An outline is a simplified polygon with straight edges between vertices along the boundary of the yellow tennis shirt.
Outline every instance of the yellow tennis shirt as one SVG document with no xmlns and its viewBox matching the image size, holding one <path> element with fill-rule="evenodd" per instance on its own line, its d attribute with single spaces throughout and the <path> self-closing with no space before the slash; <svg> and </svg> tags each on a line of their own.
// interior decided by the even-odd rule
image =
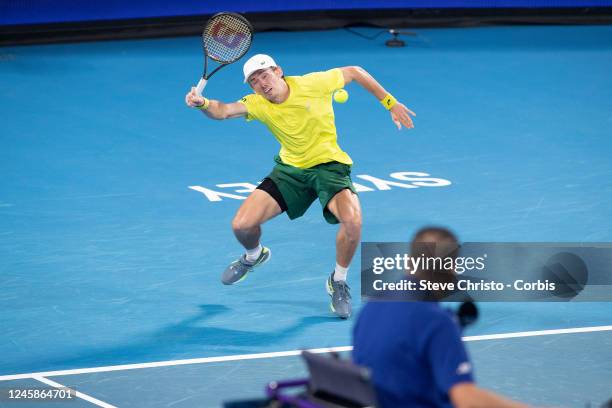
<svg viewBox="0 0 612 408">
<path fill-rule="evenodd" d="M 351 165 L 352 159 L 338 147 L 334 113 L 332 105 L 332 94 L 334 90 L 344 87 L 344 78 L 341 70 L 337 68 L 322 72 L 316 72 L 301 76 L 284 77 L 290 89 L 290 93 L 287 100 L 279 104 L 272 103 L 260 95 L 252 94 L 246 96 L 240 100 L 247 108 L 247 121 L 257 120 L 265 124 L 281 145 L 279 155 L 283 163 L 300 168 L 309 168 L 319 164 L 334 161 Z"/>
</svg>

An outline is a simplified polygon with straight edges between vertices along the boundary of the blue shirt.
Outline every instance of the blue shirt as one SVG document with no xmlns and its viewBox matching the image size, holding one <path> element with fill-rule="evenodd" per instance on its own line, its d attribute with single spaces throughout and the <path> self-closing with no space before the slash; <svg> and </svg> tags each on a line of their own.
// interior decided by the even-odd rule
<svg viewBox="0 0 612 408">
<path fill-rule="evenodd" d="M 461 331 L 453 315 L 435 302 L 403 302 L 373 301 L 366 304 L 359 315 L 353 334 L 353 360 L 358 364 L 371 368 L 373 381 L 381 408 L 419 407 L 452 407 L 448 393 L 455 384 L 463 382 L 473 382 L 472 368 L 461 338 Z"/>
</svg>

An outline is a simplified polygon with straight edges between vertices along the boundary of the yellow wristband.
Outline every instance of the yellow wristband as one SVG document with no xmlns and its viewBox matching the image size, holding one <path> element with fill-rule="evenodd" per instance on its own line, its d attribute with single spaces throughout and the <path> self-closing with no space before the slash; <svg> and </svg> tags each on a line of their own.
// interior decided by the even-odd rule
<svg viewBox="0 0 612 408">
<path fill-rule="evenodd" d="M 204 98 L 204 103 L 201 105 L 196 107 L 201 110 L 207 110 L 210 104 L 210 101 L 206 98 Z"/>
<path fill-rule="evenodd" d="M 390 110 L 397 102 L 397 101 L 391 94 L 387 94 L 380 102 L 383 106 L 385 109 Z"/>
</svg>

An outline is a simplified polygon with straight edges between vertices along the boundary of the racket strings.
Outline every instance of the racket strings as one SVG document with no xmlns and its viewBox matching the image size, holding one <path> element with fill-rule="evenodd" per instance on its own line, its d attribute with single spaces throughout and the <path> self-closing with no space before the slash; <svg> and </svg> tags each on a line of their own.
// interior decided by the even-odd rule
<svg viewBox="0 0 612 408">
<path fill-rule="evenodd" d="M 237 16 L 229 14 L 223 14 L 212 18 L 207 25 L 203 33 L 203 42 L 205 51 L 210 58 L 220 63 L 224 64 L 233 62 L 239 59 L 247 52 L 250 47 L 252 36 L 252 30 L 248 22 Z"/>
</svg>

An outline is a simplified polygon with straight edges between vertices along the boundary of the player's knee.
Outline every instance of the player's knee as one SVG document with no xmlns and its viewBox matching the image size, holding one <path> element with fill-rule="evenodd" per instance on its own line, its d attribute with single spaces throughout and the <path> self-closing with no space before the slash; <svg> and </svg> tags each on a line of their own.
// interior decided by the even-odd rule
<svg viewBox="0 0 612 408">
<path fill-rule="evenodd" d="M 253 222 L 246 217 L 242 216 L 236 216 L 232 221 L 232 228 L 234 232 L 245 232 L 257 227 L 257 224 Z"/>
</svg>

